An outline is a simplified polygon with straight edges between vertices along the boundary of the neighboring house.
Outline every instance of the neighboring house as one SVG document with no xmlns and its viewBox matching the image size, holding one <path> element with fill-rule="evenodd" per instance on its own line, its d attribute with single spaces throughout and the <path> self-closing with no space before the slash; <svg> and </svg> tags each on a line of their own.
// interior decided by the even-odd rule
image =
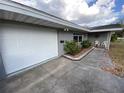
<svg viewBox="0 0 124 93">
<path fill-rule="evenodd" d="M 115 28 L 93 29 L 89 29 L 85 28 L 73 23 L 54 16 L 49 14 L 21 4 L 8 0 L 0 0 L 0 78 L 4 78 L 7 76 L 13 75 L 36 66 L 44 63 L 51 59 L 55 58 L 64 54 L 63 47 L 64 42 L 67 41 L 72 40 L 76 40 L 79 42 L 83 41 L 88 39 L 93 42 L 97 40 L 101 42 L 106 41 L 110 42 L 108 44 L 108 49 L 110 44 L 111 32 L 114 31 L 119 31 L 123 29 L 121 28 Z"/>
</svg>

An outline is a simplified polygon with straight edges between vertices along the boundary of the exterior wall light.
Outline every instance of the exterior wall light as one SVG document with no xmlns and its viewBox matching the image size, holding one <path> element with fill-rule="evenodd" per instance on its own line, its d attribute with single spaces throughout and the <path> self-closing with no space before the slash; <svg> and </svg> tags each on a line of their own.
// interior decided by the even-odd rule
<svg viewBox="0 0 124 93">
<path fill-rule="evenodd" d="M 68 28 L 64 28 L 64 31 L 69 31 L 69 29 Z"/>
</svg>

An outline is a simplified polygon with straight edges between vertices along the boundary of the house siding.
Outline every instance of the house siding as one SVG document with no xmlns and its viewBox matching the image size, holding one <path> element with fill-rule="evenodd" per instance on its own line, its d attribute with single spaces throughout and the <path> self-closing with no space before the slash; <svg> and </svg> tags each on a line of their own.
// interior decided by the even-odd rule
<svg viewBox="0 0 124 93">
<path fill-rule="evenodd" d="M 59 51 L 59 56 L 63 55 L 65 53 L 64 50 L 64 45 L 65 41 L 68 41 L 73 40 L 73 32 L 70 32 L 58 31 L 58 43 L 59 49 L 58 47 Z M 61 41 L 64 41 L 64 43 L 61 43 Z"/>
</svg>

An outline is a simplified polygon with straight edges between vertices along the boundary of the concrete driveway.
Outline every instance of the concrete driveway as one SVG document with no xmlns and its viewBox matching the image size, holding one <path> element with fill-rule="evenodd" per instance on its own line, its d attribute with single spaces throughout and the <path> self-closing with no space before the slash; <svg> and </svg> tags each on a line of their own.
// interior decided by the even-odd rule
<svg viewBox="0 0 124 93">
<path fill-rule="evenodd" d="M 0 93 L 124 93 L 124 79 L 123 79 L 111 74 L 111 73 L 103 71 L 99 68 L 102 66 L 112 66 L 111 60 L 108 55 L 107 53 L 108 52 L 103 49 L 95 49 L 84 58 L 80 61 L 72 61 L 68 59 L 61 57 L 57 59 L 51 61 L 38 67 L 26 72 L 16 76 L 0 82 Z"/>
</svg>

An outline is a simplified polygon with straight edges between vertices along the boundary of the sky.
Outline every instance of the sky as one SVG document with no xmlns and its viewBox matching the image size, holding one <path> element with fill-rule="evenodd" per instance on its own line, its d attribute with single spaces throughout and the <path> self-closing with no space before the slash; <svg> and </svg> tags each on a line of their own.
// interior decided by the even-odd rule
<svg viewBox="0 0 124 93">
<path fill-rule="evenodd" d="M 117 22 L 124 17 L 124 0 L 11 0 L 13 1 L 21 3 L 26 5 L 46 12 L 59 17 L 67 20 L 73 22 L 82 26 L 92 27 L 96 26 L 112 24 Z"/>
</svg>

